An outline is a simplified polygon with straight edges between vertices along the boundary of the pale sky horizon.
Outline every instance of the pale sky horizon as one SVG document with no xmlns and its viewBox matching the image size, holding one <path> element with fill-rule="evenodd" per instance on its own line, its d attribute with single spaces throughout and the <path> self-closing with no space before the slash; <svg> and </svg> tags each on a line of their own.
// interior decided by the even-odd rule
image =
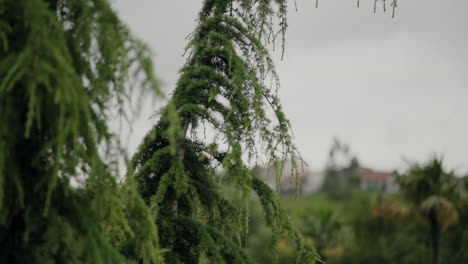
<svg viewBox="0 0 468 264">
<path fill-rule="evenodd" d="M 289 24 L 286 40 L 286 53 L 282 61 L 279 52 L 274 53 L 276 65 L 281 81 L 280 96 L 285 112 L 291 121 L 297 146 L 312 170 L 320 170 L 325 165 L 328 151 L 335 136 L 350 145 L 351 150 L 365 166 L 381 170 L 403 169 L 407 167 L 405 159 L 414 162 L 425 162 L 434 154 L 442 155 L 448 169 L 453 169 L 459 173 L 468 173 L 468 103 L 468 18 L 465 13 L 468 8 L 468 1 L 456 0 L 417 0 L 405 1 L 399 0 L 395 18 L 391 19 L 391 12 L 382 13 L 380 5 L 377 14 L 372 13 L 373 0 L 360 0 L 361 7 L 356 9 L 356 0 L 319 0 L 319 8 L 315 9 L 315 0 L 297 0 L 298 11 L 294 11 L 294 3 L 290 0 Z M 187 42 L 185 38 L 195 27 L 195 20 L 201 5 L 202 0 L 189 0 L 162 1 L 152 0 L 130 1 L 119 0 L 114 2 L 115 9 L 134 34 L 146 42 L 155 54 L 156 75 L 163 81 L 164 92 L 170 94 L 178 77 L 178 71 L 185 60 L 182 55 Z M 161 107 L 146 103 L 140 118 L 135 123 L 129 145 L 130 153 L 134 152 L 137 146 L 156 120 L 148 118 Z"/>
</svg>

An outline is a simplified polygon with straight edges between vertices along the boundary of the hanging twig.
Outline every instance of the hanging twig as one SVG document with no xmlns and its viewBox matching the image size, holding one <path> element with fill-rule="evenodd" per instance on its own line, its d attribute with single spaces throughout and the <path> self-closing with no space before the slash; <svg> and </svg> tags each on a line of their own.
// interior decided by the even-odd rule
<svg viewBox="0 0 468 264">
<path fill-rule="evenodd" d="M 392 18 L 396 17 L 395 16 L 395 10 L 397 6 L 397 0 L 393 0 L 392 4 L 391 5 L 393 10 L 392 11 Z"/>
</svg>

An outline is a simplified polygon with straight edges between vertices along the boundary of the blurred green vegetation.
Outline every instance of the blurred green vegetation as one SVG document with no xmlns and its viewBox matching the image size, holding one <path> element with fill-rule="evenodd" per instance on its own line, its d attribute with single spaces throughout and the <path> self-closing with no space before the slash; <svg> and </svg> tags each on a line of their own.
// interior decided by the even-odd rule
<svg viewBox="0 0 468 264">
<path fill-rule="evenodd" d="M 398 177 L 399 191 L 391 194 L 377 191 L 363 191 L 354 184 L 339 186 L 347 194 L 342 196 L 329 189 L 333 186 L 330 181 L 319 193 L 307 196 L 289 196 L 281 197 L 282 204 L 287 208 L 289 215 L 303 234 L 306 242 L 314 246 L 325 263 L 338 264 L 346 264 L 427 263 L 468 263 L 468 177 L 455 176 L 453 172 L 445 172 L 440 159 L 432 159 L 428 163 L 411 165 L 408 171 Z M 248 252 L 260 263 L 294 263 L 295 251 L 285 238 L 278 243 L 278 256 L 272 256 L 268 250 L 270 235 L 265 226 L 262 214 L 256 208 L 256 203 L 252 201 L 250 220 L 250 237 L 247 242 Z M 434 238 L 439 240 L 436 244 Z"/>
</svg>

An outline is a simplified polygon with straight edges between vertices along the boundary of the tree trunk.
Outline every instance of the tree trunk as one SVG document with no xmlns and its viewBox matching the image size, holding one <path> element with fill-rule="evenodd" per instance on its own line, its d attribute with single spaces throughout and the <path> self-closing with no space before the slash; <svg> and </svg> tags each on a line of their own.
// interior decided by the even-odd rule
<svg viewBox="0 0 468 264">
<path fill-rule="evenodd" d="M 436 215 L 434 211 L 431 211 L 430 215 L 429 216 L 431 224 L 431 228 L 432 256 L 432 263 L 435 264 L 441 264 L 439 249 L 440 247 L 441 228 L 439 223 L 438 223 Z"/>
<path fill-rule="evenodd" d="M 183 164 L 184 156 L 185 152 L 185 148 L 181 146 L 179 146 L 178 149 L 178 157 L 179 161 Z M 172 211 L 175 217 L 176 216 L 178 215 L 178 201 L 176 196 L 172 205 Z M 189 126 L 189 122 L 185 122 L 182 127 L 182 132 L 181 130 L 182 135 L 181 136 L 182 138 L 186 138 L 187 131 Z"/>
</svg>

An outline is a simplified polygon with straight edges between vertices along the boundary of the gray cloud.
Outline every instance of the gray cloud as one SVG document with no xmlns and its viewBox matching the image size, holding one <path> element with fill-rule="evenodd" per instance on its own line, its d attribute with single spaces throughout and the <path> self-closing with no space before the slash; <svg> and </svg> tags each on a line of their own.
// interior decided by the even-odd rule
<svg viewBox="0 0 468 264">
<path fill-rule="evenodd" d="M 400 0 L 395 19 L 391 19 L 390 13 L 382 14 L 381 10 L 375 15 L 372 11 L 373 0 L 361 0 L 361 8 L 357 9 L 353 0 L 320 0 L 318 9 L 314 8 L 315 0 L 298 0 L 299 11 L 290 8 L 286 53 L 283 61 L 279 61 L 279 54 L 275 54 L 278 69 L 282 82 L 280 93 L 286 111 L 292 122 L 298 146 L 312 168 L 323 167 L 332 138 L 337 136 L 350 143 L 352 149 L 366 165 L 384 169 L 402 168 L 405 164 L 402 157 L 415 161 L 424 161 L 432 152 L 443 154 L 449 167 L 462 171 L 468 170 L 468 105 L 465 100 L 468 96 L 468 36 L 467 32 L 468 18 L 464 13 L 468 10 L 468 1 L 456 0 L 418 0 L 404 1 Z M 137 36 L 145 40 L 156 53 L 156 72 L 164 81 L 168 92 L 172 89 L 178 76 L 178 71 L 184 61 L 181 56 L 186 43 L 185 37 L 193 29 L 201 1 L 153 1 L 120 1 L 115 2 L 115 8 Z M 157 109 L 153 106 L 146 105 L 142 118 L 135 124 L 134 133 L 130 141 L 131 152 L 135 149 L 137 144 L 155 121 L 147 118 Z"/>
</svg>

